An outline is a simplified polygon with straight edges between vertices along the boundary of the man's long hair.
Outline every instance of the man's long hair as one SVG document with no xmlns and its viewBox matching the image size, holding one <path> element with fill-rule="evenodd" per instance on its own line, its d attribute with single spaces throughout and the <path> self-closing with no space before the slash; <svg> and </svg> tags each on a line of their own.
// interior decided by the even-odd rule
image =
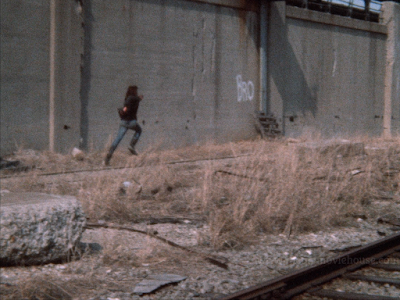
<svg viewBox="0 0 400 300">
<path fill-rule="evenodd" d="M 126 99 L 130 96 L 136 96 L 138 88 L 135 84 L 134 86 L 129 86 L 127 91 L 126 94 L 125 99 Z"/>
</svg>

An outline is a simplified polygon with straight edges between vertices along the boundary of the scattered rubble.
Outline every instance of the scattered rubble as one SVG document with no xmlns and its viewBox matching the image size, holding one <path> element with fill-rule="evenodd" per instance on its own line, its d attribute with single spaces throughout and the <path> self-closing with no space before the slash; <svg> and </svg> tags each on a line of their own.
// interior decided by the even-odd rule
<svg viewBox="0 0 400 300">
<path fill-rule="evenodd" d="M 82 261 L 74 261 L 60 265 L 50 264 L 36 267 L 16 268 L 2 268 L 0 278 L 3 291 L 15 288 L 33 276 L 47 276 L 47 278 L 63 278 L 67 286 L 69 281 L 80 280 L 88 284 L 85 278 L 90 274 L 90 280 L 101 279 L 105 286 L 99 285 L 90 293 L 81 295 L 76 299 L 101 300 L 115 299 L 124 300 L 177 299 L 184 300 L 194 299 L 203 300 L 215 299 L 304 267 L 323 262 L 337 256 L 333 250 L 367 243 L 381 238 L 377 231 L 391 234 L 386 224 L 378 224 L 371 220 L 371 222 L 361 222 L 359 228 L 343 228 L 299 235 L 288 238 L 284 235 L 261 235 L 257 245 L 250 245 L 240 250 L 228 250 L 221 252 L 211 252 L 215 255 L 223 255 L 229 259 L 229 271 L 196 259 L 191 256 L 182 255 L 174 260 L 170 259 L 154 261 L 150 260 L 135 267 L 120 264 L 104 265 L 102 258 L 110 248 L 115 249 L 117 241 L 121 241 L 118 247 L 126 247 L 127 253 L 138 253 L 147 247 L 148 239 L 143 235 L 107 228 L 99 228 L 95 230 L 84 230 L 82 241 L 87 245 L 94 244 L 98 250 L 84 257 Z M 191 224 L 163 224 L 151 225 L 141 224 L 138 228 L 149 231 L 158 231 L 160 235 L 168 237 L 177 243 L 198 249 L 196 237 L 193 233 L 194 229 L 199 234 L 208 230 L 207 226 L 199 228 Z M 174 283 L 172 279 L 179 279 L 183 279 Z M 119 236 L 116 241 L 112 236 Z M 161 285 L 156 288 L 156 281 Z"/>
</svg>

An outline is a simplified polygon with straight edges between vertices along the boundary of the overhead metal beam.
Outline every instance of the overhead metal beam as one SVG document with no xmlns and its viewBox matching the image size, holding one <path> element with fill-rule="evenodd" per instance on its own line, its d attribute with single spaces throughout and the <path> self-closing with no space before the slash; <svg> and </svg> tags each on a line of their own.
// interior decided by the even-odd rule
<svg viewBox="0 0 400 300">
<path fill-rule="evenodd" d="M 186 1 L 199 2 L 210 4 L 227 7 L 235 8 L 239 9 L 256 11 L 257 9 L 258 4 L 257 6 L 258 1 L 250 0 L 188 0 Z"/>
</svg>

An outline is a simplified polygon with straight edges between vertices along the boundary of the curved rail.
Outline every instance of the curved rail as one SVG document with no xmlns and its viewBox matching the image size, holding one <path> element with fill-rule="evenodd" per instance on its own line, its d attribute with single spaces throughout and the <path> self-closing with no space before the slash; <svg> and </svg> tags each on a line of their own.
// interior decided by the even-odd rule
<svg viewBox="0 0 400 300">
<path fill-rule="evenodd" d="M 350 251 L 342 255 L 332 258 L 321 264 L 305 268 L 294 272 L 265 282 L 247 289 L 240 291 L 219 299 L 220 300 L 243 300 L 282 299 L 290 299 L 295 296 L 342 275 L 348 272 L 358 269 L 367 265 L 375 265 L 380 259 L 400 250 L 400 233 L 399 233 L 366 245 L 356 250 Z M 385 297 L 388 299 L 394 299 L 396 298 Z"/>
</svg>

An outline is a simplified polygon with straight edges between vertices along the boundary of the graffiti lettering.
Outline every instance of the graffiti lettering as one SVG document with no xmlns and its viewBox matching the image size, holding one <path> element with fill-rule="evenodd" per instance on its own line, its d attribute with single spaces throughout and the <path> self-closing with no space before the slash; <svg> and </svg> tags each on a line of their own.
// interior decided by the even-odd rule
<svg viewBox="0 0 400 300">
<path fill-rule="evenodd" d="M 252 101 L 252 100 L 254 96 L 254 84 L 250 81 L 246 82 L 242 81 L 242 77 L 241 75 L 237 75 L 236 79 L 237 83 L 238 98 L 238 102 L 247 101 Z"/>
</svg>

